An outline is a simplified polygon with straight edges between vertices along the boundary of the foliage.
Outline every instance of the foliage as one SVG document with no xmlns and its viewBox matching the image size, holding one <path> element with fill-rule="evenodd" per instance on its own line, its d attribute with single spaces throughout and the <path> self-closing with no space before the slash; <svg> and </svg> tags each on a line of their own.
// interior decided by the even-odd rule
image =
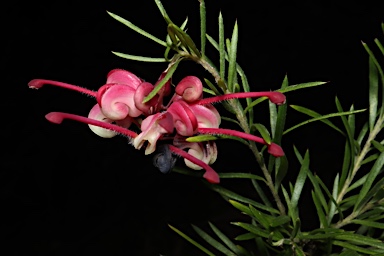
<svg viewBox="0 0 384 256">
<path fill-rule="evenodd" d="M 333 255 L 371 255 L 384 254 L 384 179 L 383 175 L 384 157 L 384 141 L 379 139 L 384 126 L 384 73 L 382 67 L 384 48 L 378 38 L 370 45 L 362 43 L 368 54 L 369 80 L 369 106 L 365 109 L 355 110 L 353 105 L 346 109 L 336 96 L 335 105 L 337 112 L 323 115 L 315 111 L 302 106 L 269 104 L 270 118 L 270 130 L 255 120 L 253 110 L 266 100 L 266 97 L 253 100 L 247 98 L 243 101 L 236 99 L 221 102 L 228 112 L 224 119 L 234 122 L 246 133 L 260 135 L 267 144 L 275 143 L 280 144 L 283 136 L 291 131 L 311 122 L 320 121 L 338 132 L 346 139 L 342 167 L 336 175 L 331 188 L 327 187 L 318 175 L 311 171 L 310 152 L 299 152 L 298 148 L 293 149 L 301 167 L 295 180 L 289 182 L 287 187 L 283 181 L 288 171 L 288 163 L 297 159 L 277 158 L 264 152 L 266 146 L 261 148 L 252 141 L 224 135 L 199 135 L 188 138 L 188 142 L 198 142 L 222 139 L 233 139 L 246 145 L 252 153 L 259 165 L 253 169 L 261 169 L 250 173 L 219 173 L 220 179 L 246 179 L 253 185 L 255 194 L 263 202 L 259 202 L 216 184 L 206 184 L 209 188 L 218 193 L 236 209 L 250 218 L 248 222 L 241 221 L 230 223 L 243 231 L 241 235 L 233 237 L 224 234 L 213 224 L 209 222 L 209 232 L 193 225 L 196 233 L 201 237 L 201 241 L 196 241 L 175 227 L 169 227 L 209 256 L 219 253 L 226 255 Z M 206 78 L 204 92 L 216 96 L 238 92 L 249 92 L 250 88 L 246 75 L 236 59 L 238 50 L 238 23 L 233 24 L 231 38 L 224 38 L 224 22 L 222 14 L 218 14 L 219 34 L 215 36 L 206 35 L 206 17 L 204 0 L 200 0 L 200 44 L 195 43 L 186 31 L 188 19 L 179 26 L 174 24 L 159 0 L 154 0 L 166 23 L 166 35 L 164 41 L 145 31 L 118 15 L 108 12 L 111 17 L 165 48 L 164 56 L 152 57 L 136 56 L 118 52 L 112 52 L 117 56 L 136 61 L 168 63 L 167 73 L 163 79 L 145 99 L 143 103 L 150 101 L 162 88 L 177 70 L 181 61 L 191 60 L 202 66 L 213 78 Z M 305 183 L 310 183 L 313 203 L 318 215 L 319 227 L 310 231 L 303 231 L 301 224 L 300 209 L 307 207 L 299 203 Z M 290 84 L 286 76 L 278 92 L 285 93 L 325 84 L 327 82 L 318 81 L 299 84 Z M 285 125 L 288 108 L 309 116 L 308 120 L 288 128 Z M 206 47 L 213 47 L 219 55 L 219 63 L 213 63 L 206 54 Z M 368 118 L 365 124 L 359 131 L 354 117 L 362 112 Z M 175 167 L 173 171 L 188 175 L 201 177 L 200 173 L 193 172 L 186 168 Z M 331 121 L 336 118 L 341 118 L 343 127 L 339 127 Z M 248 243 L 243 246 L 244 241 L 252 241 L 255 246 L 247 249 Z M 267 192 L 260 187 L 268 187 Z M 384 23 L 382 27 L 384 34 Z"/>
</svg>

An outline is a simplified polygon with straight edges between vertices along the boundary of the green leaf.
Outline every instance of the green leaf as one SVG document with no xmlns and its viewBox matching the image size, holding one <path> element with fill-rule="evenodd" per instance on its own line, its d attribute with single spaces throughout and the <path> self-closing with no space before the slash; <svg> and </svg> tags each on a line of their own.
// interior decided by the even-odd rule
<svg viewBox="0 0 384 256">
<path fill-rule="evenodd" d="M 355 205 L 355 207 L 358 211 L 366 205 L 369 200 L 370 200 L 374 202 L 377 200 L 375 198 L 371 200 L 371 198 L 376 196 L 376 194 L 383 190 L 384 184 L 384 177 L 378 181 L 361 200 L 358 204 Z M 369 175 L 367 179 L 367 180 L 369 179 Z M 359 199 L 360 198 L 356 199 L 359 200 Z M 364 187 L 363 185 L 363 187 L 362 190 Z M 383 171 L 382 169 L 381 171 Z M 381 197 L 380 199 L 382 199 Z"/>
<path fill-rule="evenodd" d="M 220 77 L 223 79 L 225 76 L 225 43 L 224 30 L 224 26 L 222 14 L 220 11 L 218 21 L 219 19 L 219 53 L 220 71 L 219 69 Z"/>
<path fill-rule="evenodd" d="M 351 243 L 352 243 L 360 245 L 365 245 L 374 247 L 384 249 L 384 243 L 381 241 L 380 240 L 369 237 L 363 235 L 348 233 L 343 233 L 345 234 L 340 234 L 335 237 L 335 239 L 341 240 L 345 240 Z"/>
<path fill-rule="evenodd" d="M 265 141 L 268 145 L 272 143 L 272 142 L 269 131 L 267 129 L 264 125 L 259 123 L 255 123 L 254 125 L 259 132 L 261 136 Z"/>
<path fill-rule="evenodd" d="M 378 94 L 379 82 L 378 71 L 376 66 L 372 58 L 373 57 L 369 57 L 369 127 L 370 131 L 372 131 L 376 121 L 377 110 L 378 104 Z"/>
<path fill-rule="evenodd" d="M 283 133 L 285 125 L 286 120 L 287 108 L 287 104 L 283 104 L 278 107 L 277 119 L 276 120 L 276 125 L 275 130 L 271 133 L 274 134 L 273 138 L 273 142 L 274 142 L 280 145 L 281 143 Z M 282 90 L 287 88 L 289 84 L 287 75 L 285 76 L 283 81 L 281 87 Z"/>
<path fill-rule="evenodd" d="M 377 38 L 375 39 L 374 40 L 374 41 L 380 50 L 383 55 L 384 55 L 384 47 Z"/>
<path fill-rule="evenodd" d="M 269 238 L 269 233 L 264 230 L 261 229 L 254 225 L 246 223 L 240 222 L 233 222 L 232 224 L 243 228 L 248 231 L 258 236 L 266 238 Z"/>
<path fill-rule="evenodd" d="M 347 141 L 346 141 L 344 149 L 344 155 L 343 159 L 342 170 L 341 174 L 340 181 L 339 189 L 341 189 L 344 185 L 346 179 L 349 173 L 349 170 L 352 164 L 353 164 L 351 161 L 351 154 L 350 143 Z"/>
<path fill-rule="evenodd" d="M 203 92 L 205 92 L 211 95 L 215 96 L 217 94 L 215 92 L 209 89 L 203 87 L 202 90 L 203 88 Z"/>
<path fill-rule="evenodd" d="M 273 220 L 270 224 L 271 227 L 279 227 L 284 225 L 290 222 L 291 218 L 285 215 L 281 216 L 279 216 L 273 219 Z"/>
<path fill-rule="evenodd" d="M 273 208 L 273 207 L 270 201 L 266 195 L 265 194 L 263 190 L 258 183 L 256 179 L 252 179 L 252 184 L 256 191 L 259 196 L 265 205 L 269 207 Z M 264 182 L 265 183 L 266 183 L 265 179 Z"/>
<path fill-rule="evenodd" d="M 384 150 L 384 145 L 383 145 L 377 141 L 376 140 L 372 140 L 371 143 L 375 148 L 381 152 L 383 152 Z"/>
<path fill-rule="evenodd" d="M 309 167 L 309 151 L 307 150 L 305 154 L 304 159 L 302 164 L 298 175 L 295 183 L 291 199 L 291 204 L 293 209 L 297 208 L 298 203 L 305 181 L 306 180 Z"/>
<path fill-rule="evenodd" d="M 281 186 L 281 187 L 285 201 L 287 205 L 288 209 L 288 214 L 291 218 L 292 221 L 295 222 L 297 218 L 297 209 L 292 208 L 291 199 L 290 201 L 289 195 L 284 186 Z"/>
<path fill-rule="evenodd" d="M 143 103 L 145 103 L 151 100 L 162 88 L 171 77 L 172 77 L 178 66 L 178 65 L 182 59 L 181 57 L 174 62 L 168 70 L 166 75 L 164 77 L 149 94 L 144 98 Z"/>
<path fill-rule="evenodd" d="M 290 238 L 293 239 L 297 236 L 300 230 L 301 224 L 301 222 L 299 218 L 297 218 L 294 222 L 294 227 Z"/>
<path fill-rule="evenodd" d="M 314 191 L 325 211 L 326 212 L 328 212 L 328 206 L 324 196 L 321 189 L 320 188 L 318 180 L 315 177 L 309 169 L 307 174 L 310 180 L 314 187 Z M 293 146 L 294 148 L 294 152 L 296 156 L 300 163 L 301 164 L 303 164 L 303 159 L 300 153 L 296 147 L 297 146 Z"/>
<path fill-rule="evenodd" d="M 255 239 L 253 238 L 259 237 L 253 233 L 249 233 L 251 232 L 240 235 L 236 237 L 235 238 L 236 241 L 241 241 Z"/>
<path fill-rule="evenodd" d="M 384 162 L 384 152 L 382 152 L 376 161 L 369 173 L 367 179 L 362 188 L 360 191 L 359 196 L 356 202 L 355 206 L 354 211 L 361 207 L 360 203 L 361 203 L 364 198 L 368 193 L 374 181 L 379 173 L 379 172 L 383 170 Z"/>
<path fill-rule="evenodd" d="M 172 23 L 172 22 L 169 17 L 167 13 L 160 0 L 155 0 L 155 2 L 157 6 L 160 11 L 161 15 L 163 16 L 167 23 L 167 24 Z"/>
<path fill-rule="evenodd" d="M 270 225 L 270 224 L 268 220 L 264 215 L 263 213 L 257 210 L 257 209 L 250 205 L 250 207 L 249 207 L 251 211 L 252 215 L 255 219 L 258 222 L 266 229 L 268 229 Z"/>
<path fill-rule="evenodd" d="M 238 255 L 242 254 L 241 253 L 241 252 L 235 244 L 224 234 L 214 225 L 210 222 L 208 222 L 210 226 L 213 231 L 223 242 L 227 247 Z"/>
<path fill-rule="evenodd" d="M 270 117 L 270 125 L 273 139 L 275 136 L 276 125 L 277 119 L 277 108 L 276 104 L 275 104 L 270 101 L 268 101 Z"/>
<path fill-rule="evenodd" d="M 363 220 L 356 219 L 351 221 L 353 222 L 351 223 L 359 224 L 365 226 L 377 228 L 382 229 L 384 229 L 384 223 L 380 223 L 375 221 Z"/>
<path fill-rule="evenodd" d="M 215 254 L 210 251 L 188 236 L 176 228 L 170 225 L 168 225 L 170 228 L 186 240 L 198 248 L 206 254 L 211 256 L 215 256 Z"/>
<path fill-rule="evenodd" d="M 284 131 L 283 135 L 284 135 L 295 129 L 304 125 L 312 122 L 326 119 L 339 116 L 343 118 L 344 116 L 344 119 L 346 115 L 349 115 L 357 113 L 363 112 L 367 109 L 362 109 L 360 110 L 350 111 L 334 113 L 329 114 L 314 118 L 307 120 L 296 125 Z M 347 119 L 345 119 L 345 122 L 347 122 Z M 353 141 L 353 138 L 352 139 Z"/>
<path fill-rule="evenodd" d="M 299 246 L 295 246 L 294 249 L 294 255 L 301 256 L 306 256 L 306 254 Z"/>
<path fill-rule="evenodd" d="M 221 118 L 222 120 L 231 122 L 236 124 L 240 127 L 241 127 L 239 122 L 238 121 L 231 118 L 226 117 L 222 116 Z"/>
<path fill-rule="evenodd" d="M 252 216 L 252 212 L 249 207 L 238 202 L 233 200 L 229 200 L 230 205 L 231 204 L 237 209 L 246 214 L 250 216 Z"/>
<path fill-rule="evenodd" d="M 339 205 L 331 194 L 327 187 L 320 178 L 320 177 L 316 175 L 315 177 L 317 180 L 317 181 L 322 188 L 325 192 L 332 202 L 337 208 L 338 212 L 340 216 L 340 218 L 343 218 L 343 214 L 341 209 Z"/>
<path fill-rule="evenodd" d="M 205 83 L 207 84 L 210 89 L 214 92 L 214 95 L 220 95 L 220 93 L 217 89 L 216 86 L 213 85 L 209 80 L 204 78 Z"/>
<path fill-rule="evenodd" d="M 226 255 L 235 255 L 233 252 L 228 249 L 223 245 L 201 229 L 194 225 L 192 225 L 193 228 L 197 234 L 201 236 L 204 240 L 215 248 L 219 251 Z"/>
<path fill-rule="evenodd" d="M 167 46 L 166 42 L 163 41 L 154 36 L 147 32 L 141 29 L 130 22 L 121 17 L 117 15 L 107 11 L 107 12 L 110 16 L 123 24 L 127 26 L 133 30 L 144 36 L 148 38 L 165 47 L 167 47 Z"/>
<path fill-rule="evenodd" d="M 200 29 L 201 47 L 201 53 L 203 57 L 205 55 L 206 41 L 206 9 L 204 0 L 199 0 L 200 4 Z"/>
<path fill-rule="evenodd" d="M 347 131 L 347 135 L 348 141 L 350 145 L 351 155 L 351 164 L 355 163 L 354 162 L 354 158 L 356 151 L 354 143 L 354 140 L 352 132 L 347 119 L 343 114 L 341 117 L 341 119 L 342 121 L 346 131 Z M 337 109 L 340 113 L 343 113 L 343 109 L 340 102 L 337 97 L 335 97 L 335 101 Z"/>
<path fill-rule="evenodd" d="M 370 62 L 372 61 L 372 63 L 376 66 L 377 70 L 380 75 L 381 80 L 382 84 L 382 90 L 383 88 L 382 95 L 382 101 L 384 101 L 384 72 L 376 58 L 373 53 L 370 49 L 367 44 L 363 43 L 362 43 L 368 54 L 369 54 Z M 382 104 L 381 109 L 381 116 L 384 112 L 384 104 Z M 371 71 L 370 69 L 370 73 L 369 77 L 371 81 Z M 380 46 L 379 49 L 381 50 Z"/>
<path fill-rule="evenodd" d="M 360 220 L 365 219 L 370 219 L 368 220 L 376 219 L 376 216 L 378 216 L 382 217 L 384 212 L 384 207 L 375 207 L 375 208 L 360 215 L 358 217 Z"/>
<path fill-rule="evenodd" d="M 350 127 L 352 137 L 356 136 L 355 135 L 355 115 L 353 114 L 349 115 L 348 114 L 348 119 L 347 119 L 349 127 Z M 352 104 L 349 110 L 350 111 L 354 111 L 354 107 L 353 104 Z"/>
<path fill-rule="evenodd" d="M 279 211 L 271 207 L 268 207 L 253 200 L 240 195 L 229 190 L 213 184 L 207 184 L 212 190 L 222 195 L 237 201 L 245 203 L 250 204 L 259 209 L 261 209 L 269 212 L 278 214 L 280 212 Z"/>
<path fill-rule="evenodd" d="M 238 141 L 242 143 L 247 146 L 250 145 L 243 139 L 235 136 L 227 135 L 223 135 L 217 134 L 219 135 L 199 134 L 201 135 L 198 135 L 186 138 L 186 141 L 189 142 L 201 142 L 214 140 L 221 139 L 230 139 Z"/>
<path fill-rule="evenodd" d="M 362 142 L 362 141 L 366 135 L 369 129 L 368 124 L 369 123 L 365 123 L 358 136 L 357 141 L 360 146 Z"/>
<path fill-rule="evenodd" d="M 339 256 L 360 256 L 360 254 L 359 254 L 355 251 L 347 249 L 347 250 L 344 251 L 339 254 Z"/>
<path fill-rule="evenodd" d="M 131 55 L 118 52 L 116 52 L 112 51 L 112 53 L 119 57 L 132 60 L 144 62 L 166 62 L 168 61 L 164 58 L 157 58 L 147 57 Z"/>
<path fill-rule="evenodd" d="M 241 79 L 242 85 L 244 92 L 248 92 L 250 91 L 250 87 L 246 76 L 244 72 L 241 67 L 237 64 L 236 67 L 238 73 Z M 250 125 L 253 123 L 254 115 L 253 109 L 251 109 L 248 111 L 248 115 L 249 125 Z M 252 100 L 251 98 L 246 98 L 246 102 L 247 106 L 251 104 Z"/>
<path fill-rule="evenodd" d="M 372 155 L 371 155 L 364 159 L 361 163 L 361 165 L 363 165 L 376 160 L 378 158 L 379 154 L 377 153 Z"/>
<path fill-rule="evenodd" d="M 347 192 L 349 192 L 358 187 L 363 185 L 365 183 L 368 176 L 368 174 L 365 175 L 351 185 L 349 187 L 347 190 Z"/>
<path fill-rule="evenodd" d="M 262 177 L 254 174 L 246 173 L 239 173 L 235 172 L 237 173 L 220 173 L 219 176 L 221 178 L 242 178 L 246 179 L 259 180 L 264 182 L 265 183 L 266 183 L 265 179 Z"/>
<path fill-rule="evenodd" d="M 260 237 L 256 237 L 255 239 L 256 245 L 256 249 L 258 254 L 253 254 L 255 255 L 270 256 L 270 254 L 267 246 L 269 246 L 269 244 L 265 244 L 267 243 Z"/>
<path fill-rule="evenodd" d="M 228 88 L 230 92 L 233 92 L 234 88 L 236 72 L 236 61 L 237 53 L 238 33 L 238 29 L 237 22 L 236 20 L 233 30 L 232 37 L 230 43 L 229 60 L 228 75 L 228 79 L 227 84 L 228 82 Z"/>
<path fill-rule="evenodd" d="M 289 164 L 287 158 L 285 154 L 283 157 L 280 157 L 275 160 L 276 171 L 275 172 L 275 189 L 278 190 L 280 186 L 288 171 Z"/>
<path fill-rule="evenodd" d="M 329 82 L 323 82 L 318 81 L 314 82 L 310 82 L 292 85 L 277 90 L 278 92 L 285 93 L 301 89 L 318 86 L 321 85 L 328 83 Z M 261 102 L 268 99 L 267 97 L 263 97 L 253 101 L 244 111 L 245 114 L 248 110 L 256 105 Z"/>
<path fill-rule="evenodd" d="M 318 81 L 314 81 L 316 82 L 308 82 L 299 84 L 291 85 L 280 89 L 276 91 L 278 91 L 282 93 L 284 93 L 306 88 L 315 87 L 321 85 L 327 84 L 329 82 Z"/>
<path fill-rule="evenodd" d="M 312 198 L 314 202 L 317 212 L 318 217 L 322 227 L 328 227 L 328 223 L 324 212 L 319 199 L 314 191 L 311 191 L 312 195 Z"/>
<path fill-rule="evenodd" d="M 314 118 L 318 118 L 323 116 L 322 115 L 314 111 L 307 108 L 295 105 L 290 105 L 290 107 L 297 111 L 312 117 Z M 326 124 L 342 134 L 345 135 L 345 133 L 337 127 L 330 121 L 327 119 L 321 119 L 320 121 Z"/>
<path fill-rule="evenodd" d="M 328 216 L 328 227 L 332 222 L 332 220 L 335 213 L 336 209 L 338 205 L 337 205 L 336 201 L 338 194 L 339 176 L 339 174 L 336 175 L 333 185 L 332 194 L 332 196 L 333 200 L 331 200 L 332 202 L 329 209 Z"/>
<path fill-rule="evenodd" d="M 366 249 L 359 246 L 354 245 L 349 243 L 336 240 L 333 240 L 332 243 L 333 244 L 340 247 L 349 249 L 354 251 L 363 253 L 371 255 L 373 255 L 377 253 L 375 252 L 370 249 Z"/>
</svg>

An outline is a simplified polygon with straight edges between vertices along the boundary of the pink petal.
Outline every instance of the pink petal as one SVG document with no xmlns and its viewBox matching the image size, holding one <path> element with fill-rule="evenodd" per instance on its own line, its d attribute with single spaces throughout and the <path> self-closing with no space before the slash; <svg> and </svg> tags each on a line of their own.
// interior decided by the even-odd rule
<svg viewBox="0 0 384 256">
<path fill-rule="evenodd" d="M 128 71 L 121 69 L 114 69 L 109 72 L 107 76 L 107 80 L 106 84 L 122 84 L 130 86 L 135 89 L 143 82 L 142 80 L 132 73 Z"/>
<path fill-rule="evenodd" d="M 175 89 L 176 93 L 181 96 L 187 102 L 193 102 L 202 98 L 203 88 L 203 87 L 202 83 L 200 79 L 194 76 L 188 76 L 184 78 L 183 78 L 178 84 Z"/>
</svg>

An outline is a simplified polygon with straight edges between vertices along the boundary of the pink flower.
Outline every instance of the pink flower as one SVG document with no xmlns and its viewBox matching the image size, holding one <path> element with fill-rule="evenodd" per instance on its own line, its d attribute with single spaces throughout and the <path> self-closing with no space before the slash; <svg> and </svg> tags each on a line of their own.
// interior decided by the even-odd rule
<svg viewBox="0 0 384 256">
<path fill-rule="evenodd" d="M 138 136 L 133 139 L 133 144 L 136 149 L 140 149 L 144 144 L 145 141 L 147 141 L 147 145 L 145 151 L 146 155 L 150 154 L 154 152 L 156 148 L 156 142 L 162 135 L 167 134 L 172 134 L 174 129 L 172 120 L 172 116 L 169 113 L 165 112 L 163 113 L 157 113 L 153 115 L 148 116 L 147 118 L 143 120 L 141 124 L 141 128 L 142 132 Z"/>
<path fill-rule="evenodd" d="M 218 149 L 213 141 L 189 143 L 184 139 L 199 134 L 217 134 L 234 136 L 266 145 L 269 153 L 276 157 L 280 157 L 285 154 L 279 145 L 273 143 L 267 144 L 262 138 L 239 131 L 219 128 L 221 121 L 221 116 L 212 103 L 238 98 L 261 97 L 268 97 L 270 101 L 278 105 L 285 103 L 285 96 L 278 92 L 254 92 L 232 93 L 203 99 L 203 86 L 200 80 L 194 76 L 188 76 L 184 78 L 176 85 L 175 92 L 165 107 L 163 103 L 164 97 L 171 94 L 171 80 L 167 81 L 152 99 L 147 102 L 143 103 L 146 96 L 154 90 L 154 85 L 144 81 L 129 71 L 119 69 L 115 69 L 108 73 L 106 83 L 96 92 L 78 86 L 50 80 L 34 79 L 28 84 L 30 88 L 40 89 L 45 83 L 77 91 L 96 98 L 97 103 L 90 111 L 87 118 L 72 114 L 57 112 L 49 113 L 46 117 L 49 121 L 59 124 L 65 119 L 70 119 L 88 124 L 91 130 L 98 135 L 105 138 L 110 138 L 118 134 L 126 136 L 133 142 L 133 146 L 139 150 L 144 147 L 146 155 L 155 152 L 158 140 L 162 140 L 170 143 L 162 145 L 162 154 L 155 156 L 155 162 L 161 172 L 167 173 L 173 166 L 175 162 L 172 153 L 183 157 L 187 166 L 196 170 L 205 169 L 203 177 L 213 183 L 220 183 L 219 175 L 209 166 L 216 161 Z M 138 134 L 127 128 L 134 124 L 142 131 Z M 163 72 L 156 83 L 160 83 L 167 73 Z"/>
</svg>

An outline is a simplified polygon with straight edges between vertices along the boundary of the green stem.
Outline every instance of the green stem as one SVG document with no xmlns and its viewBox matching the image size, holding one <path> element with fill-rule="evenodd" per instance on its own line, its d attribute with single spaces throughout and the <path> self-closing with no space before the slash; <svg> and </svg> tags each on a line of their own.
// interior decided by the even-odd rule
<svg viewBox="0 0 384 256">
<path fill-rule="evenodd" d="M 353 212 L 348 216 L 342 220 L 341 220 L 334 225 L 333 228 L 340 228 L 351 223 L 353 220 L 361 214 L 373 208 L 378 205 L 380 205 L 384 203 L 384 198 L 382 198 L 382 199 L 374 203 L 371 202 L 366 204 L 365 207 L 362 208 L 361 211 L 357 212 Z"/>
<path fill-rule="evenodd" d="M 274 199 L 281 215 L 286 215 L 285 208 L 275 187 L 270 173 L 268 170 L 260 153 L 256 146 L 254 141 L 249 142 L 249 147 L 256 159 L 261 169 L 266 180 L 266 183 L 271 192 Z M 239 122 L 241 127 L 246 133 L 250 133 L 250 129 L 248 123 L 247 118 L 244 114 L 240 106 L 238 100 L 234 99 L 235 100 L 229 100 L 229 103 L 233 109 Z M 225 81 L 220 76 L 219 72 L 208 62 L 205 59 L 190 55 L 185 57 L 187 57 L 196 62 L 206 69 L 214 78 L 217 84 L 220 81 Z"/>
<path fill-rule="evenodd" d="M 349 187 L 362 164 L 362 162 L 369 151 L 371 146 L 371 143 L 375 138 L 382 128 L 381 126 L 383 125 L 384 120 L 384 116 L 381 116 L 377 121 L 374 127 L 370 133 L 364 146 L 360 153 L 356 159 L 352 171 L 346 180 L 341 191 L 340 192 L 336 201 L 339 204 L 343 199 L 343 198 L 347 192 Z"/>
</svg>

